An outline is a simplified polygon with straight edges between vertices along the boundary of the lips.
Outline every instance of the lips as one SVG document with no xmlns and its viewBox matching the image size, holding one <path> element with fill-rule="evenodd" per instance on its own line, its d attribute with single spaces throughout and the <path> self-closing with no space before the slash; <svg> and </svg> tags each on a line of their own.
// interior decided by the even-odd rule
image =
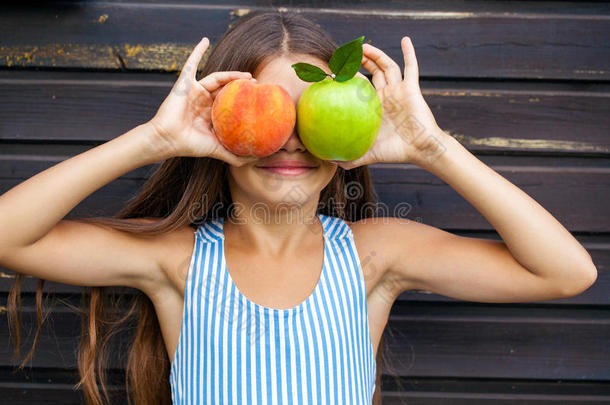
<svg viewBox="0 0 610 405">
<path fill-rule="evenodd" d="M 314 168 L 317 166 L 310 163 L 296 160 L 283 160 L 281 161 L 272 162 L 259 165 L 255 167 L 264 168 Z"/>
<path fill-rule="evenodd" d="M 267 163 L 255 166 L 260 169 L 276 175 L 289 176 L 300 176 L 313 170 L 317 166 L 312 164 L 308 162 L 297 160 L 280 160 Z"/>
</svg>

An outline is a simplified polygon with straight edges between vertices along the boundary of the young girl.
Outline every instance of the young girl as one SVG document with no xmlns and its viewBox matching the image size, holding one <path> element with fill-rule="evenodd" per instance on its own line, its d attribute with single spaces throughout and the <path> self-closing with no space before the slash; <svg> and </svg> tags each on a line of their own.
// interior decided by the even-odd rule
<svg viewBox="0 0 610 405">
<path fill-rule="evenodd" d="M 138 289 L 123 321 L 133 315 L 138 322 L 127 365 L 127 389 L 136 404 L 371 404 L 378 370 L 375 355 L 394 300 L 405 290 L 420 289 L 464 300 L 483 302 L 526 302 L 555 299 L 579 294 L 594 282 L 597 272 L 589 254 L 554 217 L 525 193 L 488 167 L 438 126 L 420 91 L 416 57 L 410 38 L 403 37 L 400 44 L 404 58 L 404 71 L 380 49 L 365 43 L 362 62 L 383 103 L 383 122 L 375 144 L 362 158 L 348 162 L 321 161 L 306 150 L 295 131 L 277 153 L 261 159 L 235 156 L 219 144 L 211 127 L 210 108 L 216 93 L 231 80 L 242 78 L 281 85 L 296 103 L 310 83 L 298 79 L 291 64 L 305 61 L 330 72 L 327 62 L 337 46 L 319 26 L 297 15 L 272 12 L 248 14 L 235 24 L 209 53 L 201 80 L 196 78 L 197 67 L 210 43 L 205 37 L 195 46 L 177 81 L 153 118 L 112 140 L 43 171 L 5 193 L 0 199 L 0 264 L 19 273 L 63 283 L 88 286 L 88 334 L 83 335 L 78 359 L 86 399 L 91 405 L 108 402 L 102 363 L 104 343 L 113 330 L 107 327 L 115 300 L 104 287 L 125 286 Z M 503 241 L 461 237 L 427 225 L 390 216 L 374 217 L 369 209 L 374 196 L 367 164 L 386 162 L 412 163 L 441 178 L 471 203 L 499 233 Z M 139 195 L 114 218 L 62 219 L 81 201 L 102 186 L 140 166 L 162 161 Z M 9 299 L 9 311 L 15 317 L 18 282 Z M 347 186 L 359 185 L 356 195 L 344 192 Z"/>
</svg>

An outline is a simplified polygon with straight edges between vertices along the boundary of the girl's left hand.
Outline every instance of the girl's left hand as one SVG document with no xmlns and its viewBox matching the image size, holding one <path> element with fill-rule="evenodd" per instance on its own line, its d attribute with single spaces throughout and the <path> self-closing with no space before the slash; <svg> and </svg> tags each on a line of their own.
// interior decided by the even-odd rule
<svg viewBox="0 0 610 405">
<path fill-rule="evenodd" d="M 421 166 L 429 163 L 444 150 L 443 141 L 447 134 L 442 131 L 437 124 L 430 109 L 424 100 L 419 85 L 418 67 L 413 45 L 409 37 L 402 37 L 401 44 L 405 64 L 403 80 L 400 68 L 392 59 L 379 49 L 369 44 L 363 44 L 362 66 L 372 74 L 372 82 L 380 98 L 382 105 L 382 122 L 376 140 L 368 151 L 360 158 L 349 161 L 333 161 L 343 168 L 348 170 L 363 165 L 380 162 L 395 163 L 412 163 Z"/>
</svg>

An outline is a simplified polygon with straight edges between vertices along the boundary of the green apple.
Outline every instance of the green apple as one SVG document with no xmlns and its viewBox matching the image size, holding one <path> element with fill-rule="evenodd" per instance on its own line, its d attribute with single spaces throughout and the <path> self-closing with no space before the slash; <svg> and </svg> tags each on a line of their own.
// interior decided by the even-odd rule
<svg viewBox="0 0 610 405">
<path fill-rule="evenodd" d="M 317 66 L 301 62 L 292 65 L 298 77 L 306 82 L 314 82 L 304 91 L 299 100 L 297 108 L 297 130 L 304 145 L 312 154 L 321 159 L 343 161 L 354 160 L 364 155 L 373 144 L 378 134 L 382 119 L 382 111 L 381 102 L 375 89 L 365 77 L 356 75 L 361 66 L 363 54 L 362 46 L 364 35 L 337 48 L 331 56 L 328 65 L 332 73 L 329 74 Z"/>
<path fill-rule="evenodd" d="M 373 144 L 377 136 L 381 124 L 382 110 L 381 103 L 376 91 L 367 79 L 360 76 L 355 76 L 347 80 L 340 82 L 328 77 L 312 84 L 301 95 L 297 108 L 297 128 L 299 136 L 304 145 L 312 154 L 321 159 L 344 161 L 353 160 L 362 156 Z"/>
</svg>

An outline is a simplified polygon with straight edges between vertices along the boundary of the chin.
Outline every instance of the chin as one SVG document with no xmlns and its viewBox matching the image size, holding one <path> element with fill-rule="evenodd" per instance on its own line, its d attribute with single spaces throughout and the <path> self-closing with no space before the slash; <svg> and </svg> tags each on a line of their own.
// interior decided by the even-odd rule
<svg viewBox="0 0 610 405">
<path fill-rule="evenodd" d="M 307 170 L 295 170 L 287 169 L 271 170 L 258 167 L 254 163 L 238 167 L 231 166 L 229 183 L 234 201 L 238 201 L 242 198 L 253 202 L 262 210 L 266 207 L 273 211 L 280 209 L 296 209 L 305 205 L 314 199 L 316 204 L 320 193 L 333 177 L 337 169 L 336 165 L 326 162 L 322 162 L 317 166 Z"/>
<path fill-rule="evenodd" d="M 257 183 L 251 183 L 250 193 L 258 195 L 257 202 L 265 202 L 271 206 L 281 205 L 294 207 L 304 205 L 313 198 L 317 198 L 321 190 L 315 181 L 312 179 L 297 180 L 293 179 L 288 180 L 284 179 L 280 179 L 274 182 L 272 181 L 261 181 Z"/>
</svg>

